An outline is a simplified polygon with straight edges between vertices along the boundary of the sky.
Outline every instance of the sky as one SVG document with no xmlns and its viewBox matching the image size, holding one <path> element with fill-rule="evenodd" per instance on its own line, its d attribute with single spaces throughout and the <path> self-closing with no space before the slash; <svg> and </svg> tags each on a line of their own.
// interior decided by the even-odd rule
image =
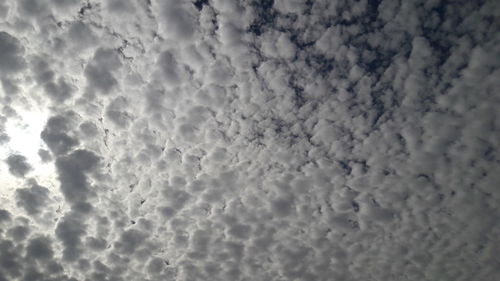
<svg viewBox="0 0 500 281">
<path fill-rule="evenodd" d="M 500 110 L 500 0 L 417 1 L 373 0 L 5 0 L 0 2 L 0 281 L 238 281 L 329 281 L 500 281 Z"/>
</svg>

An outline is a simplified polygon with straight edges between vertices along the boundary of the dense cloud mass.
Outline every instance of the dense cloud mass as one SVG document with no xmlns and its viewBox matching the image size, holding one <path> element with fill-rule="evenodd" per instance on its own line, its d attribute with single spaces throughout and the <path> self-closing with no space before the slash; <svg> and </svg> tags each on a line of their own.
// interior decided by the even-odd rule
<svg viewBox="0 0 500 281">
<path fill-rule="evenodd" d="M 5 161 L 7 164 L 9 168 L 9 172 L 13 175 L 19 177 L 24 177 L 24 175 L 28 173 L 32 168 L 25 157 L 23 155 L 15 154 L 11 154 Z"/>
<path fill-rule="evenodd" d="M 392 0 L 373 1 L 311 0 L 152 0 L 9 0 L 0 2 L 0 179 L 0 281 L 38 281 L 297 280 L 491 281 L 500 279 L 500 192 L 498 188 L 500 181 L 500 113 L 500 1 Z"/>
</svg>

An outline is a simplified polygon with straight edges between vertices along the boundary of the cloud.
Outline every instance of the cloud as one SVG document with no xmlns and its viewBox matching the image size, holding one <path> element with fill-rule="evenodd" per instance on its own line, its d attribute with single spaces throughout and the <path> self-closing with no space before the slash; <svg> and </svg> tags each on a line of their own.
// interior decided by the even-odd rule
<svg viewBox="0 0 500 281">
<path fill-rule="evenodd" d="M 17 7 L 19 13 L 22 15 L 37 17 L 41 16 L 49 12 L 47 6 L 49 5 L 43 5 L 45 1 L 39 2 L 41 1 L 25 0 L 20 0 Z"/>
<path fill-rule="evenodd" d="M 76 51 L 82 51 L 90 48 L 95 45 L 99 41 L 94 31 L 85 23 L 81 21 L 75 21 L 71 22 L 70 26 L 67 30 L 67 35 L 69 39 L 67 43 L 72 44 Z"/>
<path fill-rule="evenodd" d="M 48 162 L 52 160 L 52 158 L 49 151 L 42 149 L 41 148 L 38 152 L 38 154 L 40 158 L 42 161 L 43 162 Z"/>
<path fill-rule="evenodd" d="M 97 91 L 103 94 L 109 93 L 114 87 L 118 85 L 118 82 L 115 78 L 112 72 L 121 66 L 121 62 L 117 55 L 113 50 L 107 49 L 99 49 L 95 51 L 94 56 L 92 60 L 86 67 L 84 72 L 87 79 L 87 84 L 89 88 Z"/>
<path fill-rule="evenodd" d="M 4 209 L 0 209 L 0 221 L 6 221 L 10 220 L 11 216 L 9 211 L 8 213 L 8 211 Z"/>
<path fill-rule="evenodd" d="M 20 188 L 16 190 L 16 195 L 18 200 L 17 202 L 18 206 L 23 207 L 29 215 L 34 215 L 40 213 L 42 209 L 49 200 L 49 190 L 45 187 L 38 185 L 36 181 L 32 181 L 29 188 Z"/>
<path fill-rule="evenodd" d="M 76 150 L 67 155 L 58 157 L 55 164 L 61 184 L 60 186 L 61 190 L 67 201 L 72 203 L 85 202 L 90 193 L 90 187 L 86 174 L 95 170 L 99 162 L 99 158 L 93 152 L 86 150 Z"/>
<path fill-rule="evenodd" d="M 75 213 L 70 213 L 65 215 L 57 225 L 55 229 L 55 234 L 57 239 L 61 241 L 64 247 L 63 253 L 63 260 L 68 261 L 74 261 L 78 259 L 82 254 L 82 238 L 86 233 L 86 225 L 82 222 L 82 218 L 81 218 Z"/>
<path fill-rule="evenodd" d="M 4 31 L 0 31 L 0 72 L 6 75 L 14 73 L 20 71 L 26 67 L 26 63 L 23 56 L 24 53 L 24 49 L 17 38 L 8 33 Z"/>
<path fill-rule="evenodd" d="M 78 140 L 67 134 L 70 129 L 70 119 L 61 115 L 49 117 L 45 127 L 41 133 L 41 138 L 47 145 L 52 152 L 57 155 L 66 153 L 76 146 L 79 143 Z"/>
<path fill-rule="evenodd" d="M 5 161 L 9 168 L 9 172 L 13 175 L 17 177 L 23 177 L 32 170 L 31 166 L 28 162 L 26 157 L 22 155 L 18 154 L 12 154 L 6 158 Z"/>
<path fill-rule="evenodd" d="M 27 255 L 35 259 L 42 260 L 52 259 L 54 253 L 53 252 L 51 245 L 51 241 L 49 238 L 45 237 L 38 237 L 30 240 L 30 242 L 27 247 Z"/>
<path fill-rule="evenodd" d="M 192 39 L 195 34 L 197 27 L 197 21 L 194 12 L 194 7 L 189 3 L 183 3 L 175 1 L 161 1 L 154 4 L 158 6 L 157 13 L 159 18 L 159 22 L 165 37 L 174 40 L 186 41 Z"/>
<path fill-rule="evenodd" d="M 145 239 L 146 235 L 139 231 L 135 230 L 131 229 L 133 230 L 128 230 L 122 233 L 120 239 L 115 246 L 122 252 L 128 255 L 133 254 L 141 245 Z"/>
<path fill-rule="evenodd" d="M 0 181 L 9 178 L 0 203 L 0 279 L 14 280 L 493 280 L 498 274 L 498 203 L 498 77 L 500 66 L 495 17 L 499 7 L 498 1 L 472 1 L 460 3 L 433 1 L 260 1 L 76 1 L 43 0 L 0 3 L 0 71 L 4 106 L 0 111 L 0 142 L 9 145 L 8 122 L 40 108 L 48 117 L 40 133 L 42 143 L 32 140 L 41 161 L 0 148 L 7 168 L 0 170 Z M 16 177 L 2 177 L 10 169 Z"/>
</svg>

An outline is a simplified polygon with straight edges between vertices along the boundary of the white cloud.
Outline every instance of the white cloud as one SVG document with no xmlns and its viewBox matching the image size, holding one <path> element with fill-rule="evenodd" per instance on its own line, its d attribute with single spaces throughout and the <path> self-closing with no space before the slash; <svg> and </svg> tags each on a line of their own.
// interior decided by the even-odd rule
<svg viewBox="0 0 500 281">
<path fill-rule="evenodd" d="M 375 1 L 224 1 L 78 1 L 43 0 L 0 3 L 0 72 L 1 77 L 0 143 L 6 147 L 0 173 L 5 190 L 0 197 L 0 280 L 464 280 L 493 280 L 498 273 L 498 194 L 498 78 L 500 66 L 495 18 L 500 6 L 494 1 L 462 3 Z M 11 124 L 27 124 L 36 119 L 44 126 L 16 146 Z"/>
</svg>

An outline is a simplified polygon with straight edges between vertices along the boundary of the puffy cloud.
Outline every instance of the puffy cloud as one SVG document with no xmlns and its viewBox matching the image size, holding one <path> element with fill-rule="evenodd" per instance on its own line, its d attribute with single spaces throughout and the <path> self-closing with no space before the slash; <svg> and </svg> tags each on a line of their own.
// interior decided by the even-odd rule
<svg viewBox="0 0 500 281">
<path fill-rule="evenodd" d="M 60 188 L 67 201 L 74 203 L 79 202 L 85 202 L 90 192 L 89 182 L 86 174 L 95 170 L 99 162 L 99 158 L 93 152 L 86 150 L 76 150 L 67 155 L 58 157 L 55 164 L 58 172 L 59 179 L 61 183 Z"/>
<path fill-rule="evenodd" d="M 47 122 L 45 127 L 41 133 L 41 138 L 47 145 L 53 153 L 57 155 L 66 153 L 76 146 L 79 143 L 77 139 L 69 135 L 70 128 L 71 124 L 70 119 L 62 115 L 58 115 L 49 118 Z"/>
<path fill-rule="evenodd" d="M 92 29 L 85 22 L 79 21 L 74 21 L 76 22 L 71 22 L 71 24 L 67 30 L 68 42 L 67 44 L 73 45 L 76 50 L 79 51 L 91 48 L 93 46 L 98 42 L 98 38 Z"/>
<path fill-rule="evenodd" d="M 11 219 L 11 213 L 4 209 L 0 209 L 0 221 L 7 221 Z"/>
<path fill-rule="evenodd" d="M 86 226 L 79 215 L 75 213 L 70 213 L 65 215 L 57 225 L 55 229 L 55 234 L 57 239 L 61 241 L 64 247 L 63 253 L 63 260 L 68 261 L 74 261 L 78 259 L 82 254 L 82 236 L 86 234 Z"/>
<path fill-rule="evenodd" d="M 144 241 L 146 237 L 147 236 L 143 233 L 139 231 L 133 229 L 131 230 L 124 231 L 115 246 L 122 252 L 128 255 L 133 254 L 141 245 Z"/>
<path fill-rule="evenodd" d="M 158 59 L 158 65 L 161 70 L 164 77 L 169 84 L 178 85 L 184 80 L 183 77 L 184 76 L 182 66 L 178 64 L 177 60 L 172 53 L 168 51 L 163 51 L 160 55 Z"/>
<path fill-rule="evenodd" d="M 13 175 L 17 177 L 23 177 L 32 170 L 31 166 L 28 162 L 26 157 L 22 155 L 18 154 L 12 154 L 5 159 L 5 161 L 9 168 L 9 172 Z"/>
<path fill-rule="evenodd" d="M 17 202 L 18 205 L 26 210 L 28 214 L 33 215 L 37 214 L 41 212 L 41 208 L 45 207 L 45 205 L 49 199 L 48 195 L 50 191 L 45 187 L 41 186 L 36 183 L 36 181 L 32 181 L 29 188 L 20 188 L 16 190 Z"/>
<path fill-rule="evenodd" d="M 159 9 L 155 10 L 158 16 L 160 25 L 164 33 L 166 39 L 174 41 L 180 40 L 181 41 L 191 40 L 195 34 L 198 24 L 194 11 L 194 7 L 191 3 L 185 2 L 172 1 L 155 1 L 155 5 L 157 5 Z"/>
<path fill-rule="evenodd" d="M 31 239 L 27 247 L 27 255 L 32 258 L 42 260 L 52 259 L 54 253 L 53 252 L 51 245 L 51 241 L 49 238 L 45 237 L 39 237 Z"/>
<path fill-rule="evenodd" d="M 52 160 L 52 158 L 50 152 L 44 149 L 40 149 L 38 152 L 38 154 L 40 158 L 42 161 L 43 162 L 47 162 Z"/>
<path fill-rule="evenodd" d="M 0 198 L 0 279 L 15 280 L 490 280 L 497 276 L 498 192 L 498 79 L 499 69 L 496 15 L 499 1 L 453 3 L 440 1 L 257 1 L 72 1 L 45 0 L 0 3 L 0 69 L 4 106 L 0 118 L 0 142 L 9 144 L 8 120 L 40 106 L 49 117 L 39 135 L 47 146 L 37 149 L 41 163 L 30 156 L 6 165 L 19 177 L 0 177 L 7 194 Z M 0 149 L 4 159 L 17 152 Z"/>
<path fill-rule="evenodd" d="M 98 91 L 103 94 L 109 93 L 112 89 L 118 85 L 118 82 L 114 76 L 113 71 L 121 66 L 120 60 L 118 56 L 114 50 L 106 49 L 99 49 L 95 51 L 94 56 L 92 60 L 86 67 L 84 72 L 87 79 L 87 84 L 89 89 Z"/>
<path fill-rule="evenodd" d="M 4 31 L 0 31 L 0 73 L 7 74 L 11 74 L 20 71 L 26 67 L 26 63 L 23 56 L 24 52 L 24 49 L 18 39 L 10 34 Z"/>
</svg>

